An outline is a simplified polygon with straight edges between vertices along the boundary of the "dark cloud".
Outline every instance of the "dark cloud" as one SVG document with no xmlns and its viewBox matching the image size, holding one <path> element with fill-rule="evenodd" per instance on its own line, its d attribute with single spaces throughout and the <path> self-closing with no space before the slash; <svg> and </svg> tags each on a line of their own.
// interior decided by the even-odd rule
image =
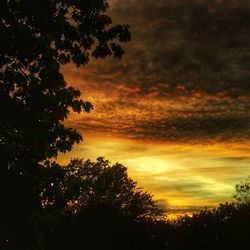
<svg viewBox="0 0 250 250">
<path fill-rule="evenodd" d="M 199 91 L 211 94 L 224 93 L 231 96 L 239 96 L 249 94 L 250 86 L 249 82 L 250 74 L 250 2 L 241 0 L 217 1 L 208 0 L 204 1 L 195 0 L 191 1 L 178 1 L 160 0 L 156 2 L 151 0 L 131 1 L 119 0 L 113 7 L 110 14 L 114 17 L 115 22 L 130 23 L 133 38 L 132 42 L 125 46 L 127 55 L 121 63 L 109 59 L 90 65 L 83 75 L 86 80 L 93 80 L 93 76 L 97 82 L 109 81 L 113 83 L 122 82 L 130 86 L 139 86 L 142 93 L 150 92 L 154 89 L 164 95 L 173 95 L 188 94 Z"/>
<path fill-rule="evenodd" d="M 250 117 L 232 117 L 176 117 L 169 119 L 164 119 L 144 122 L 139 130 L 138 136 L 143 138 L 146 134 L 148 138 L 156 138 L 160 140 L 186 141 L 193 142 L 204 141 L 202 142 L 225 141 L 239 139 L 250 139 Z"/>
<path fill-rule="evenodd" d="M 207 209 L 211 209 L 214 207 L 212 206 L 194 206 L 184 207 L 178 206 L 176 207 L 171 207 L 166 209 L 166 213 L 169 214 L 167 213 L 180 214 L 197 213 L 202 210 Z"/>
<path fill-rule="evenodd" d="M 236 161 L 237 162 L 242 161 L 246 161 L 248 163 L 250 159 L 248 156 L 231 156 L 233 157 L 229 157 L 223 158 L 229 161 Z"/>
<path fill-rule="evenodd" d="M 74 121 L 78 128 L 135 138 L 192 142 L 203 141 L 245 140 L 250 138 L 250 25 L 250 2 L 243 0 L 194 0 L 190 1 L 176 0 L 161 0 L 157 1 L 149 0 L 118 0 L 111 3 L 110 14 L 116 23 L 130 23 L 133 40 L 125 46 L 126 56 L 120 61 L 109 59 L 93 61 L 86 67 L 76 70 L 69 66 L 66 70 L 79 88 L 89 96 L 95 107 L 93 114 L 89 119 Z"/>
<path fill-rule="evenodd" d="M 249 82 L 250 70 L 250 2 L 241 0 L 227 1 L 201 1 L 197 0 L 191 1 L 177 1 L 161 0 L 156 2 L 151 0 L 133 1 L 121 1 L 117 2 L 111 13 L 120 21 L 130 23 L 132 27 L 133 41 L 128 45 L 126 63 L 121 65 L 114 64 L 109 70 L 120 70 L 122 79 L 129 84 L 143 83 L 142 89 L 149 91 L 152 86 L 157 87 L 163 94 L 176 94 L 177 87 L 183 86 L 186 94 L 193 90 L 214 94 L 223 92 L 231 96 L 236 96 L 249 94 L 250 86 Z"/>
<path fill-rule="evenodd" d="M 129 104 L 128 99 L 124 105 L 118 101 L 113 103 L 108 102 L 101 105 L 100 109 L 96 110 L 96 117 L 85 119 L 80 118 L 73 121 L 75 126 L 83 130 L 90 131 L 98 131 L 107 134 L 111 134 L 124 137 L 147 140 L 170 141 L 174 141 L 194 143 L 202 142 L 204 143 L 246 140 L 250 140 L 250 113 L 246 110 L 242 112 L 238 110 L 234 112 L 232 110 L 220 111 L 219 107 L 215 110 L 197 110 L 197 108 L 193 110 L 177 110 L 173 107 L 168 108 L 160 107 L 162 110 L 156 105 L 152 104 L 152 107 L 143 104 L 139 106 L 132 102 L 129 107 L 125 107 Z"/>
</svg>

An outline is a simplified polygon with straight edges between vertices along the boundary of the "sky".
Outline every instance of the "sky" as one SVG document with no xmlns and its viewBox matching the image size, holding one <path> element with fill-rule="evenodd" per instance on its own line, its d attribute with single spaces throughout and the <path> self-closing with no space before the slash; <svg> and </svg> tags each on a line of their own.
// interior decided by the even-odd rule
<svg viewBox="0 0 250 250">
<path fill-rule="evenodd" d="M 65 66 L 62 70 L 67 83 L 80 89 L 84 100 L 90 101 L 94 106 L 94 110 L 89 114 L 72 114 L 65 124 L 76 128 L 83 133 L 84 140 L 69 153 L 59 156 L 58 160 L 65 165 L 73 157 L 95 160 L 99 156 L 103 156 L 113 163 L 120 162 L 128 168 L 128 173 L 143 188 L 154 195 L 155 200 L 170 213 L 179 213 L 199 210 L 205 207 L 212 207 L 231 199 L 234 191 L 234 185 L 248 176 L 250 171 L 250 82 L 250 3 L 246 0 L 157 0 L 111 0 L 108 14 L 112 17 L 114 24 L 129 24 L 131 28 L 132 41 L 122 46 L 126 53 L 122 60 L 110 58 L 102 59 L 91 59 L 88 65 L 78 68 L 72 65 Z"/>
</svg>

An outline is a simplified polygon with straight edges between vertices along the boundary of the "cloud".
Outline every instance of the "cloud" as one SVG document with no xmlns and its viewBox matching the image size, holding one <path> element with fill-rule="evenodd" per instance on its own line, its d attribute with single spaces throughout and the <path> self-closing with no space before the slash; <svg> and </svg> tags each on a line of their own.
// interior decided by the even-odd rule
<svg viewBox="0 0 250 250">
<path fill-rule="evenodd" d="M 76 70 L 72 65 L 67 66 L 64 70 L 67 81 L 81 89 L 83 98 L 90 100 L 94 105 L 95 109 L 89 116 L 79 117 L 74 116 L 69 122 L 83 131 L 95 131 L 129 138 L 174 141 L 204 142 L 246 140 L 250 137 L 250 37 L 250 5 L 249 1 L 239 0 L 222 1 L 216 0 L 196 0 L 192 1 L 170 0 L 160 0 L 156 2 L 151 0 L 120 0 L 111 2 L 110 14 L 113 18 L 115 23 L 130 23 L 133 40 L 125 46 L 126 56 L 120 61 L 109 58 L 102 60 L 91 60 L 89 65 Z"/>
<path fill-rule="evenodd" d="M 176 141 L 188 141 L 191 143 L 203 141 L 203 142 L 226 141 L 239 140 L 246 139 L 250 139 L 250 117 L 235 117 L 231 116 L 217 117 L 212 116 L 208 117 L 203 116 L 199 117 L 194 115 L 190 117 L 174 117 L 167 119 L 163 119 L 151 121 L 144 122 L 135 132 L 136 136 L 142 139 L 145 135 L 149 138 L 161 140 Z"/>
<path fill-rule="evenodd" d="M 178 94 L 177 88 L 182 86 L 185 94 L 189 94 L 193 90 L 212 94 L 225 93 L 231 96 L 239 96 L 249 94 L 250 87 L 249 82 L 250 72 L 249 68 L 250 50 L 250 29 L 249 25 L 250 17 L 250 2 L 240 0 L 218 1 L 209 0 L 205 1 L 177 1 L 161 0 L 156 2 L 151 0 L 133 1 L 121 1 L 117 2 L 111 12 L 117 21 L 130 23 L 132 28 L 133 40 L 127 47 L 127 53 L 126 64 L 115 65 L 114 69 L 120 68 L 122 79 L 131 85 L 143 83 L 143 91 L 149 91 L 153 84 L 164 94 L 169 95 Z"/>
</svg>

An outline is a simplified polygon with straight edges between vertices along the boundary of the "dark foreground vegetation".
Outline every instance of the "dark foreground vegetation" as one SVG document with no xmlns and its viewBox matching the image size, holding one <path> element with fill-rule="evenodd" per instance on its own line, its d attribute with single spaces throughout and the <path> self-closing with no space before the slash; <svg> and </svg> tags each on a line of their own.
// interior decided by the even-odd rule
<svg viewBox="0 0 250 250">
<path fill-rule="evenodd" d="M 166 249 L 238 249 L 247 250 L 250 246 L 249 238 L 250 228 L 250 179 L 236 186 L 235 202 L 222 204 L 218 207 L 211 210 L 204 210 L 190 217 L 184 216 L 172 221 L 168 220 L 149 194 L 136 186 L 135 182 L 128 177 L 126 168 L 120 164 L 110 165 L 109 161 L 99 157 L 96 162 L 77 160 L 72 160 L 68 165 L 63 167 L 53 163 L 43 166 L 39 170 L 39 176 L 19 175 L 11 171 L 1 173 L 1 195 L 2 199 L 0 216 L 1 222 L 0 249 L 52 249 L 109 249 L 134 250 L 153 249 L 157 250 Z M 38 178 L 40 182 L 40 190 L 36 190 Z"/>
<path fill-rule="evenodd" d="M 0 171 L 0 249 L 4 250 L 109 249 L 127 250 L 152 249 L 249 249 L 250 216 L 249 211 L 249 181 L 236 187 L 236 203 L 224 204 L 213 210 L 203 211 L 191 217 L 183 217 L 174 222 L 167 221 L 148 193 L 137 187 L 135 182 L 128 177 L 126 168 L 120 164 L 112 165 L 102 157 L 95 162 L 74 159 L 66 166 L 61 166 L 52 160 L 61 152 L 65 153 L 71 150 L 73 145 L 83 140 L 81 134 L 73 128 L 63 125 L 70 112 L 88 112 L 94 107 L 88 102 L 81 99 L 79 89 L 68 87 L 60 71 L 61 66 L 70 63 L 80 66 L 87 64 L 90 56 L 101 58 L 111 55 L 120 59 L 124 53 L 119 43 L 130 41 L 129 27 L 125 25 L 112 25 L 112 20 L 105 13 L 109 4 L 104 0 L 0 0 Z"/>
</svg>

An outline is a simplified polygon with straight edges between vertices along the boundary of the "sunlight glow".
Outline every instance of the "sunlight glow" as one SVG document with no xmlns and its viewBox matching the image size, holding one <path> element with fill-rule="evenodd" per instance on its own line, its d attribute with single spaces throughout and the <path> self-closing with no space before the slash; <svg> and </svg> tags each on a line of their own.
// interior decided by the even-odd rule
<svg viewBox="0 0 250 250">
<path fill-rule="evenodd" d="M 66 164 L 70 159 L 75 157 L 94 160 L 99 156 L 103 156 L 113 163 L 117 162 L 121 163 L 128 168 L 128 173 L 130 177 L 138 182 L 138 185 L 154 195 L 154 199 L 158 200 L 167 207 L 197 207 L 215 206 L 222 202 L 230 200 L 234 191 L 234 185 L 249 174 L 250 170 L 250 153 L 246 150 L 250 145 L 246 144 L 231 144 L 229 148 L 227 144 L 200 145 L 160 143 L 149 141 L 139 141 L 96 135 L 86 134 L 84 142 L 75 147 L 73 151 L 64 155 L 60 155 L 58 159 L 61 163 Z"/>
</svg>

